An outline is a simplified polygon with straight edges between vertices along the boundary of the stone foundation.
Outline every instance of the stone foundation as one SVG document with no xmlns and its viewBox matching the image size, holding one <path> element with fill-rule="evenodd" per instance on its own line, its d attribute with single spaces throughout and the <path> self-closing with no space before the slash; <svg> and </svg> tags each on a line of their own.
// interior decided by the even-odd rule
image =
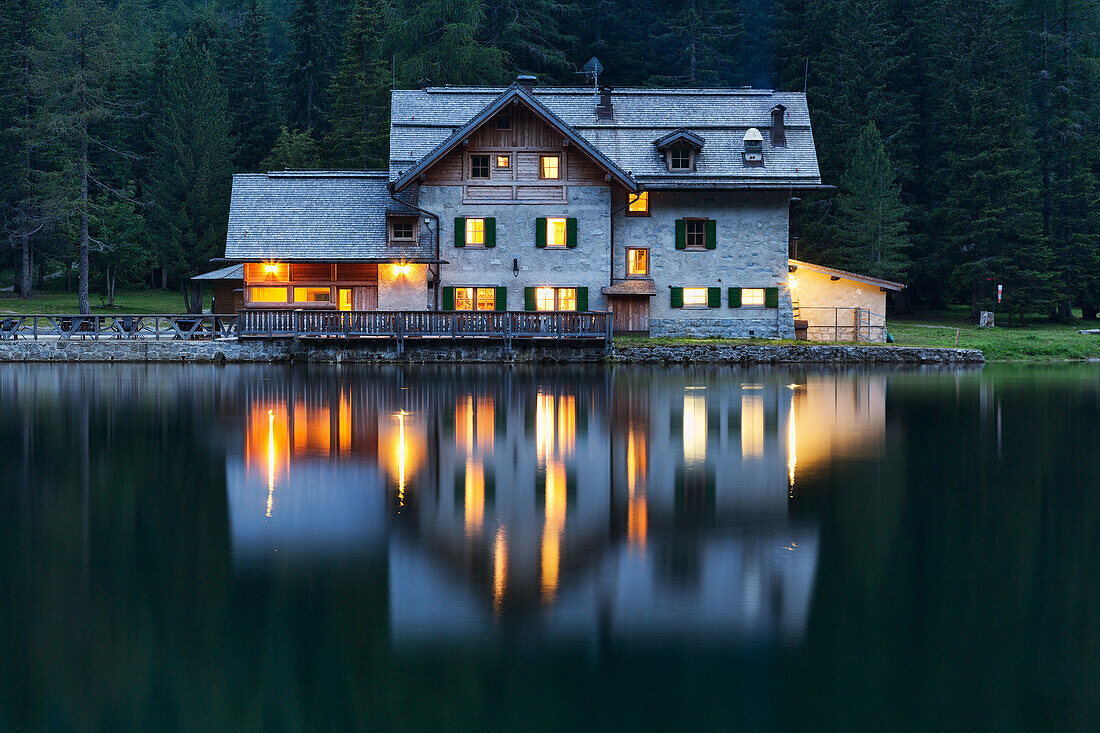
<svg viewBox="0 0 1100 733">
<path fill-rule="evenodd" d="M 609 353 L 602 345 L 591 345 L 515 342 L 511 353 L 499 342 L 406 342 L 403 354 L 398 352 L 396 343 L 279 339 L 250 339 L 213 342 L 68 341 L 43 341 L 23 340 L 0 343 L 0 362 L 101 362 L 263 363 L 282 362 L 357 363 L 388 362 L 431 363 L 557 363 L 603 362 L 618 363 L 729 363 L 752 364 L 810 363 L 940 364 L 949 363 L 980 363 L 985 360 L 980 350 L 869 346 L 694 344 L 690 345 L 614 347 Z"/>
<path fill-rule="evenodd" d="M 755 318 L 746 317 L 732 318 L 694 318 L 690 319 L 676 318 L 650 318 L 650 336 L 657 337 L 698 338 L 777 338 L 794 340 L 795 334 L 792 319 L 779 319 L 779 309 L 761 309 L 762 316 Z"/>
</svg>

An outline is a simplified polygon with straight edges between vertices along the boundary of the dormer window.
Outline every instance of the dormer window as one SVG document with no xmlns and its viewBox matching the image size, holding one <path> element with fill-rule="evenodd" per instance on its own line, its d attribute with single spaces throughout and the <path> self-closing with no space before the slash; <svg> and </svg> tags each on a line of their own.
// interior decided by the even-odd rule
<svg viewBox="0 0 1100 733">
<path fill-rule="evenodd" d="M 763 139 L 759 130 L 755 128 L 750 128 L 746 132 L 743 139 L 744 146 L 743 157 L 743 161 L 746 166 L 763 166 Z"/>
<path fill-rule="evenodd" d="M 669 171 L 692 171 L 692 151 L 688 148 L 682 147 L 670 148 L 669 155 Z"/>
<path fill-rule="evenodd" d="M 390 243 L 396 245 L 408 245 L 415 244 L 415 232 L 417 219 L 401 217 L 401 218 L 394 217 L 389 219 L 390 233 Z"/>
</svg>

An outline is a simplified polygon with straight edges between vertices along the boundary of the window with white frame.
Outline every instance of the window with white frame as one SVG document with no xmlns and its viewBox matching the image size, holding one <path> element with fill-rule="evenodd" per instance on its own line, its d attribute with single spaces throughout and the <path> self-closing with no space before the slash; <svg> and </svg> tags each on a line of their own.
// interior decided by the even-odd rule
<svg viewBox="0 0 1100 733">
<path fill-rule="evenodd" d="M 476 247 L 485 245 L 485 218 L 467 218 L 465 221 L 465 242 L 466 246 L 472 246 Z"/>
<path fill-rule="evenodd" d="M 683 290 L 683 308 L 704 308 L 708 307 L 708 289 L 705 287 L 685 287 Z"/>
<path fill-rule="evenodd" d="M 743 288 L 741 291 L 741 302 L 742 306 L 765 306 L 765 290 L 762 288 Z"/>
<path fill-rule="evenodd" d="M 567 222 L 566 218 L 546 218 L 546 225 L 547 229 L 546 236 L 547 247 L 567 247 Z"/>
</svg>

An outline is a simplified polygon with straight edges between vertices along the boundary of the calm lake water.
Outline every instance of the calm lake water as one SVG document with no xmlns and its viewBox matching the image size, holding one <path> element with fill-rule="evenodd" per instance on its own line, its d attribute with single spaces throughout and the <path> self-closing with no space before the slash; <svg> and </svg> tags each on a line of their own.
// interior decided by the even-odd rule
<svg viewBox="0 0 1100 733">
<path fill-rule="evenodd" d="M 1100 365 L 988 366 L 983 370 L 285 367 L 4 365 L 0 375 L 0 730 L 337 730 L 352 729 L 461 730 L 1086 730 L 1100 727 Z"/>
</svg>

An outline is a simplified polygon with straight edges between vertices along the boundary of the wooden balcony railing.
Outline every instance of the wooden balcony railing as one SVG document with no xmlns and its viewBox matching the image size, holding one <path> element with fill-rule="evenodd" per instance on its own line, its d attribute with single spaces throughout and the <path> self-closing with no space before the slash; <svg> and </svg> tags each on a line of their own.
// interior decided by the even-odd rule
<svg viewBox="0 0 1100 733">
<path fill-rule="evenodd" d="M 114 339 L 137 340 L 216 340 L 236 337 L 238 315 L 167 314 L 137 315 L 50 315 L 31 314 L 24 315 L 0 316 L 0 341 L 25 339 L 38 340 L 107 340 Z"/>
<path fill-rule="evenodd" d="M 250 310 L 241 312 L 238 332 L 241 337 L 320 337 L 397 339 L 399 343 L 411 338 L 472 339 L 502 340 L 509 342 L 514 339 L 592 340 L 611 343 L 612 314 L 604 312 L 455 312 L 421 311 L 358 311 L 354 312 Z"/>
</svg>

